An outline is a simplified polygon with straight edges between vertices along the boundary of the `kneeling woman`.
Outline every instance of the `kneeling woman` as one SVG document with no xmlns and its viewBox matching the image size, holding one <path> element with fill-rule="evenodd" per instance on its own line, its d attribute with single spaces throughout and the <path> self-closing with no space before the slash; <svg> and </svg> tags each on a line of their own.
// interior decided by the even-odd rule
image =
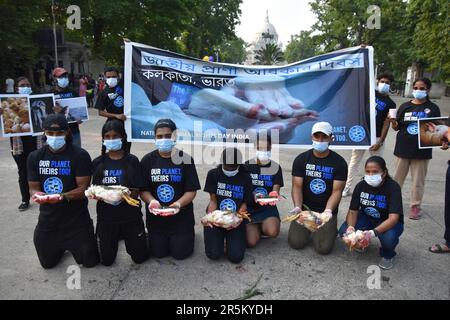
<svg viewBox="0 0 450 320">
<path fill-rule="evenodd" d="M 107 203 L 99 199 L 97 203 L 97 237 L 99 242 L 101 261 L 103 265 L 110 266 L 115 261 L 117 253 L 119 240 L 124 239 L 127 252 L 135 263 L 143 263 L 148 257 L 148 250 L 145 229 L 142 217 L 141 206 L 133 206 L 124 201 L 116 205 Z M 109 120 L 104 125 L 102 129 L 102 137 L 103 141 L 102 154 L 93 161 L 93 184 L 106 186 L 115 185 L 119 185 L 127 187 L 131 190 L 131 197 L 137 199 L 139 195 L 139 190 L 142 186 L 139 161 L 137 157 L 124 151 L 127 145 L 127 138 L 123 123 L 118 120 Z"/>
<path fill-rule="evenodd" d="M 175 148 L 176 132 L 176 125 L 171 119 L 161 119 L 156 123 L 154 128 L 157 150 L 149 153 L 141 160 L 141 170 L 144 180 L 144 187 L 141 198 L 149 205 L 147 209 L 147 228 L 149 232 L 149 242 L 151 254 L 158 258 L 170 256 L 178 260 L 185 259 L 193 253 L 194 247 L 194 208 L 192 202 L 200 185 L 195 165 L 192 157 Z M 173 208 L 173 215 L 163 216 L 160 209 L 168 209 L 164 207 Z"/>
<path fill-rule="evenodd" d="M 207 210 L 207 214 L 216 210 L 220 210 L 236 212 L 243 212 L 247 211 L 247 203 L 253 202 L 252 191 L 252 186 L 249 174 L 247 173 L 242 165 L 242 154 L 237 148 L 226 148 L 222 154 L 222 164 L 208 172 L 204 190 L 210 194 L 210 201 Z M 223 256 L 224 252 L 224 241 L 226 244 L 226 253 L 229 260 L 234 263 L 238 263 L 242 261 L 244 257 L 246 248 L 246 227 L 244 223 L 240 223 L 237 227 L 227 230 L 228 229 L 212 226 L 204 226 L 204 232 L 205 252 L 208 258 L 216 260 Z"/>
<path fill-rule="evenodd" d="M 248 211 L 251 215 L 252 221 L 246 224 L 247 238 L 247 243 L 248 247 L 255 247 L 261 237 L 268 237 L 272 238 L 277 237 L 280 231 L 280 219 L 278 210 L 275 202 L 262 206 L 256 200 L 258 197 L 271 197 L 278 198 L 280 189 L 283 185 L 283 179 L 282 170 L 278 163 L 271 160 L 271 139 L 268 135 L 266 139 L 260 136 L 257 141 L 257 148 L 256 159 L 251 160 L 246 162 L 245 168 L 251 177 L 253 186 L 253 193 L 255 200 L 251 202 L 248 207 Z"/>
<path fill-rule="evenodd" d="M 365 231 L 369 238 L 378 237 L 381 244 L 380 254 L 382 258 L 379 264 L 380 267 L 387 270 L 393 268 L 393 259 L 396 254 L 395 249 L 399 242 L 399 238 L 403 231 L 404 226 L 403 211 L 401 188 L 389 175 L 386 166 L 385 160 L 378 156 L 373 156 L 368 159 L 365 165 L 365 178 L 355 188 L 346 220 L 340 228 L 339 233 L 341 237 L 357 230 Z"/>
</svg>

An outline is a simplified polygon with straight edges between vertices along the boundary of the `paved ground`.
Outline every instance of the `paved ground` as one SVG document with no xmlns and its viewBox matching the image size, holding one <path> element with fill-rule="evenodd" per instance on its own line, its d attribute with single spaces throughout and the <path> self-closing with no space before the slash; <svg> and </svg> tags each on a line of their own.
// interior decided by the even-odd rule
<svg viewBox="0 0 450 320">
<path fill-rule="evenodd" d="M 237 299 L 261 277 L 257 287 L 263 293 L 257 299 L 450 299 L 450 280 L 447 276 L 450 264 L 450 255 L 435 255 L 427 251 L 428 246 L 443 238 L 444 176 L 449 152 L 437 151 L 430 165 L 423 208 L 427 211 L 422 221 L 414 222 L 406 219 L 405 232 L 401 238 L 394 270 L 381 273 L 381 289 L 367 289 L 368 266 L 378 263 L 377 243 L 373 243 L 366 254 L 349 253 L 338 240 L 334 250 L 329 256 L 320 256 L 309 247 L 302 251 L 291 250 L 287 244 L 288 224 L 283 224 L 280 237 L 273 240 L 263 240 L 257 248 L 248 250 L 243 263 L 237 266 L 223 260 L 216 262 L 209 261 L 204 254 L 202 227 L 198 223 L 209 197 L 200 191 L 195 201 L 197 226 L 194 256 L 184 261 L 176 261 L 170 258 L 162 259 L 153 258 L 141 265 L 134 265 L 121 244 L 116 262 L 112 267 L 99 266 L 92 269 L 81 269 L 81 290 L 67 290 L 67 268 L 75 263 L 71 255 L 66 254 L 59 266 L 51 270 L 45 270 L 40 267 L 32 241 L 32 234 L 37 221 L 39 207 L 35 205 L 23 214 L 15 210 L 19 203 L 16 167 L 9 151 L 9 141 L 0 137 L 0 174 L 1 178 L 0 209 L 0 299 Z M 100 130 L 102 122 L 91 109 L 91 120 L 81 127 L 84 147 L 94 156 L 98 155 L 100 148 Z M 301 150 L 291 150 L 282 152 L 281 161 L 286 180 L 282 194 L 289 196 L 291 185 L 291 162 Z M 393 162 L 393 132 L 391 131 L 386 144 L 385 156 L 391 169 Z M 134 144 L 132 150 L 139 158 L 152 149 L 152 145 Z M 349 199 L 344 199 L 340 205 L 339 224 L 343 221 L 349 205 Z M 437 100 L 444 114 L 450 114 L 450 100 Z M 205 181 L 208 166 L 201 164 L 198 168 L 201 184 Z M 279 208 L 284 216 L 291 208 L 291 201 L 282 201 Z M 404 188 L 404 204 L 408 205 L 410 185 L 409 179 Z M 94 205 L 90 204 L 91 215 L 95 218 Z M 350 152 L 339 153 L 349 160 Z M 405 99 L 396 98 L 398 103 Z"/>
</svg>

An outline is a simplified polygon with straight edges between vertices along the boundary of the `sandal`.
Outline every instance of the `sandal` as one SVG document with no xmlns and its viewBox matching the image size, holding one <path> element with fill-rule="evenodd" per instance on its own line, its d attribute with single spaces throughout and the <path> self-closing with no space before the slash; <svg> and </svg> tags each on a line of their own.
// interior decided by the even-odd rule
<svg viewBox="0 0 450 320">
<path fill-rule="evenodd" d="M 436 250 L 432 250 L 433 247 L 429 247 L 429 251 L 433 253 L 450 253 L 450 249 L 446 244 L 445 247 L 447 247 L 447 250 L 444 250 L 442 246 L 439 244 L 435 244 L 434 247 L 438 249 Z"/>
</svg>

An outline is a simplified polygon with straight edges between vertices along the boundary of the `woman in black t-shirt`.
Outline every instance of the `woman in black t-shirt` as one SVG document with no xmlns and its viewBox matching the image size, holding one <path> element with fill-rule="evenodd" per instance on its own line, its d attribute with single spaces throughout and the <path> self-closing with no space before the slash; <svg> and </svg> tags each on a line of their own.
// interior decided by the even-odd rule
<svg viewBox="0 0 450 320">
<path fill-rule="evenodd" d="M 226 148 L 222 154 L 222 164 L 208 172 L 204 190 L 210 194 L 210 201 L 207 208 L 207 214 L 217 210 L 225 210 L 233 212 L 240 212 L 247 211 L 247 204 L 253 201 L 252 193 L 253 189 L 250 177 L 242 165 L 242 155 L 238 149 L 234 148 Z M 224 252 L 224 241 L 226 246 L 226 254 L 229 260 L 233 263 L 238 263 L 242 261 L 244 257 L 247 243 L 246 234 L 246 227 L 244 223 L 240 223 L 239 226 L 229 230 L 222 228 L 205 226 L 204 231 L 205 253 L 209 259 L 216 260 L 223 256 Z"/>
<path fill-rule="evenodd" d="M 341 237 L 357 230 L 365 231 L 370 238 L 378 237 L 381 244 L 380 254 L 382 258 L 378 266 L 384 269 L 391 269 L 393 266 L 393 259 L 396 254 L 395 249 L 399 242 L 399 238 L 403 231 L 403 210 L 401 189 L 399 185 L 389 176 L 384 159 L 378 156 L 373 156 L 368 159 L 365 165 L 365 178 L 355 188 L 349 210 L 346 220 L 340 228 L 339 233 Z"/>
<path fill-rule="evenodd" d="M 103 265 L 110 266 L 115 260 L 117 253 L 119 240 L 124 239 L 127 252 L 135 263 L 143 263 L 148 257 L 148 250 L 145 229 L 142 217 L 141 206 L 140 202 L 138 207 L 132 206 L 124 201 L 117 203 L 108 203 L 98 198 L 97 207 L 97 237 L 99 242 L 101 261 Z M 106 186 L 117 185 L 128 187 L 131 191 L 131 197 L 138 199 L 139 191 L 142 186 L 139 161 L 137 157 L 126 152 L 125 149 L 127 137 L 122 121 L 113 119 L 106 122 L 102 129 L 102 137 L 103 141 L 102 150 L 102 155 L 93 160 L 93 168 L 94 172 L 92 182 L 95 185 L 102 185 Z"/>
<path fill-rule="evenodd" d="M 144 181 L 141 197 L 148 205 L 146 222 L 149 233 L 150 254 L 158 258 L 170 256 L 178 260 L 185 259 L 193 253 L 194 247 L 194 208 L 192 202 L 200 185 L 194 161 L 190 156 L 175 148 L 175 137 L 176 125 L 171 119 L 160 119 L 155 125 L 154 131 L 156 140 L 155 144 L 158 150 L 148 153 L 141 161 L 141 170 Z M 170 217 L 163 215 L 161 209 L 172 210 Z"/>
<path fill-rule="evenodd" d="M 245 163 L 245 169 L 250 175 L 252 181 L 254 201 L 248 204 L 248 211 L 251 215 L 252 221 L 246 224 L 247 234 L 247 243 L 248 247 L 255 247 L 261 237 L 268 237 L 273 238 L 277 237 L 280 231 L 280 216 L 275 202 L 261 205 L 257 201 L 258 197 L 269 197 L 279 198 L 279 191 L 284 184 L 281 166 L 277 163 L 271 160 L 271 152 L 272 148 L 270 135 L 265 138 L 259 136 L 256 142 L 256 146 L 257 150 L 255 159 L 250 160 Z"/>
<path fill-rule="evenodd" d="M 421 204 L 424 192 L 425 182 L 429 161 L 432 157 L 432 149 L 418 149 L 418 135 L 419 131 L 418 124 L 418 119 L 423 118 L 440 117 L 440 108 L 429 100 L 428 95 L 431 88 L 431 81 L 425 77 L 414 81 L 413 88 L 413 93 L 414 99 L 401 105 L 398 110 L 396 119 L 391 119 L 393 129 L 398 131 L 395 145 L 394 154 L 396 157 L 396 170 L 394 178 L 402 187 L 409 170 L 411 170 L 412 182 L 409 218 L 415 220 L 420 219 L 421 213 Z"/>
</svg>

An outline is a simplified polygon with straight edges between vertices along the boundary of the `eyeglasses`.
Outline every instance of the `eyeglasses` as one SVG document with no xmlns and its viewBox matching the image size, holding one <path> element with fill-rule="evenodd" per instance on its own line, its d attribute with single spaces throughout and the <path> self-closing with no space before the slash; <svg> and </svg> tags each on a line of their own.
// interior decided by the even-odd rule
<svg viewBox="0 0 450 320">
<path fill-rule="evenodd" d="M 426 91 L 428 89 L 425 87 L 413 87 L 413 90 L 422 90 Z"/>
</svg>

